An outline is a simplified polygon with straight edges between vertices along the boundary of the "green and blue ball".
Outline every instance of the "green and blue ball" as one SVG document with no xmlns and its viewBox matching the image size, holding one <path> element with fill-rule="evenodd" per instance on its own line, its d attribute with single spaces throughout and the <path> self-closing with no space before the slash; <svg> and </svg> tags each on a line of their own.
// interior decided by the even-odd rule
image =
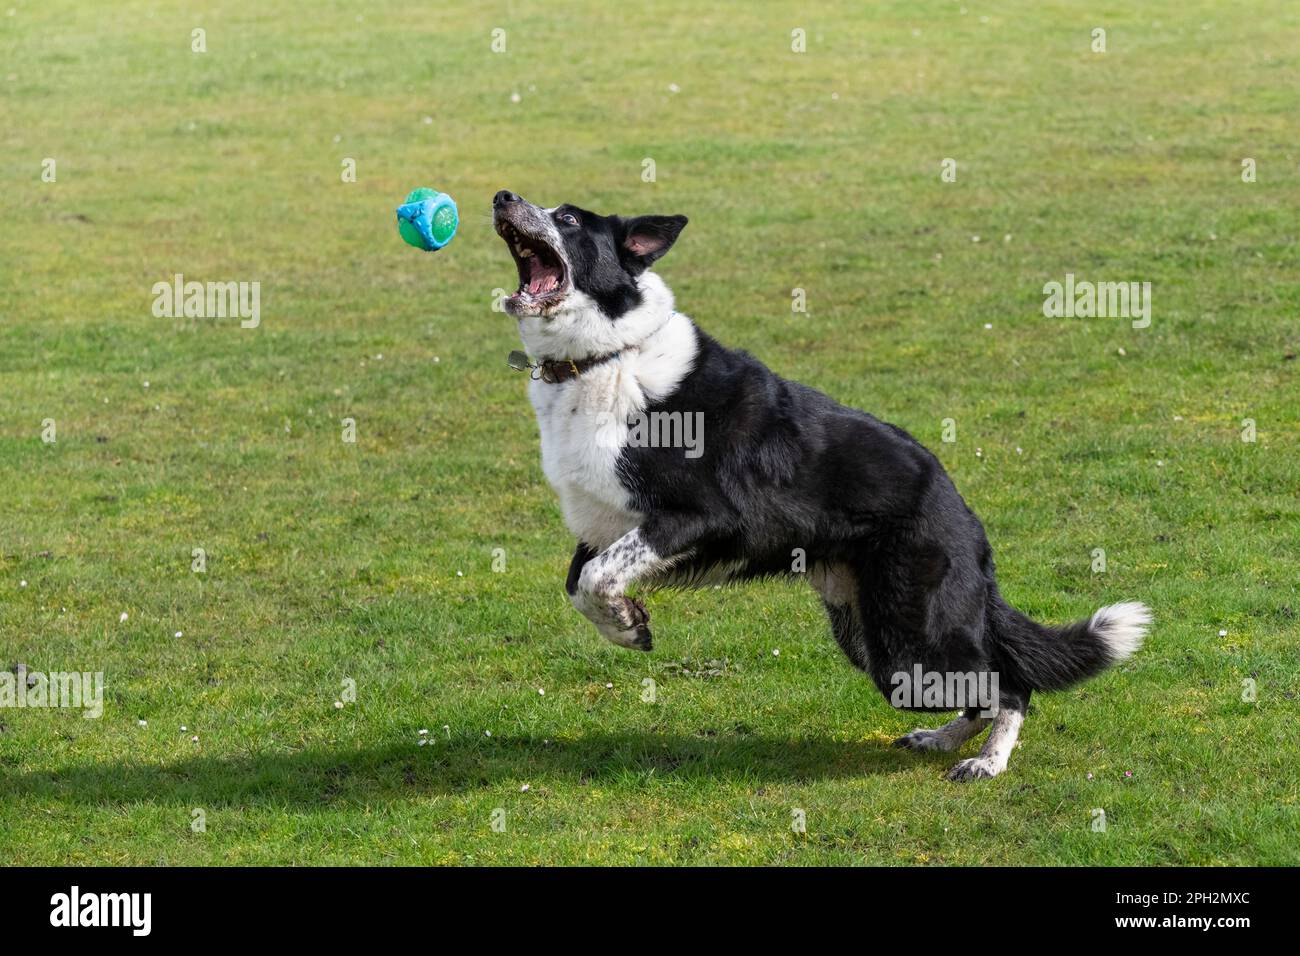
<svg viewBox="0 0 1300 956">
<path fill-rule="evenodd" d="M 421 187 L 412 191 L 401 206 L 397 208 L 398 231 L 402 239 L 409 244 L 425 251 L 434 251 L 443 247 L 453 238 L 458 225 L 458 213 L 455 203 L 450 196 L 427 187 Z"/>
</svg>

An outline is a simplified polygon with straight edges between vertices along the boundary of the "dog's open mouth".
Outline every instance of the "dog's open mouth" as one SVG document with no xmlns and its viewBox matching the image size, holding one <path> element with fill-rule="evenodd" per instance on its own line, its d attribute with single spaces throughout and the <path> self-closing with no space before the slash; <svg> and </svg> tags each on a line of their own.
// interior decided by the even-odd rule
<svg viewBox="0 0 1300 956">
<path fill-rule="evenodd" d="M 503 221 L 497 224 L 497 231 L 509 246 L 519 274 L 519 287 L 515 294 L 507 298 L 506 306 L 528 312 L 539 312 L 563 299 L 568 290 L 568 278 L 563 259 L 547 241 L 525 234 L 509 222 Z"/>
</svg>

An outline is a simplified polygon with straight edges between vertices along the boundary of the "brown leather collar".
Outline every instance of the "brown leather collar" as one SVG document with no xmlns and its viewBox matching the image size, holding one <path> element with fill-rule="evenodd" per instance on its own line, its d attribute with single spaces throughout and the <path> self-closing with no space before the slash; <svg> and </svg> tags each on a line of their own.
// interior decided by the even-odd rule
<svg viewBox="0 0 1300 956">
<path fill-rule="evenodd" d="M 516 370 L 533 369 L 533 379 L 539 379 L 549 384 L 556 384 L 575 378 L 595 366 L 618 357 L 622 353 L 616 352 L 576 360 L 572 359 L 561 359 L 545 360 L 536 364 L 528 363 L 527 356 L 519 352 L 512 352 L 509 361 L 510 366 Z"/>
</svg>

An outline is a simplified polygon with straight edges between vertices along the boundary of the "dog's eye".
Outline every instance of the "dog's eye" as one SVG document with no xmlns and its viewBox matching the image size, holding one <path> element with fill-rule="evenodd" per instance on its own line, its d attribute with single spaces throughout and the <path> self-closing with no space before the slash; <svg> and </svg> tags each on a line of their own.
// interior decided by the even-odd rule
<svg viewBox="0 0 1300 956">
<path fill-rule="evenodd" d="M 559 220 L 569 225 L 578 226 L 578 220 L 574 215 L 567 213 L 563 213 L 558 215 Z"/>
</svg>

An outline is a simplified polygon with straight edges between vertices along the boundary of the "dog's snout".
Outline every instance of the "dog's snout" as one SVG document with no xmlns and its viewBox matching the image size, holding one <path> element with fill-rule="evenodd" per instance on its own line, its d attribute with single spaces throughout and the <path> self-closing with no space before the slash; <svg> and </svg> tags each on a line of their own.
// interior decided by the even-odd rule
<svg viewBox="0 0 1300 956">
<path fill-rule="evenodd" d="M 493 202 L 494 207 L 500 207 L 507 204 L 521 201 L 520 197 L 516 194 L 508 190 L 502 190 L 495 194 Z"/>
</svg>

